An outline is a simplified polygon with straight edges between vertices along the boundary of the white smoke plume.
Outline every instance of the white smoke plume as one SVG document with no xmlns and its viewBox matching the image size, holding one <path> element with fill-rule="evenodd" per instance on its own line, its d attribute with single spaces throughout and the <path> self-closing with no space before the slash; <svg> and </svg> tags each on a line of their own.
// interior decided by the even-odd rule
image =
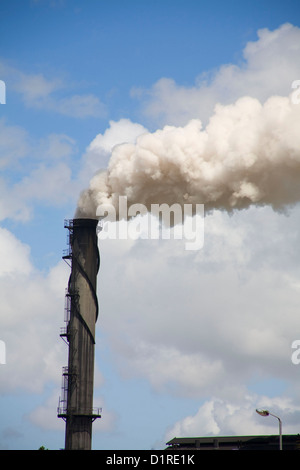
<svg viewBox="0 0 300 470">
<path fill-rule="evenodd" d="M 167 126 L 152 133 L 145 133 L 139 136 L 134 144 L 124 143 L 113 148 L 110 160 L 106 171 L 101 171 L 92 178 L 89 188 L 80 195 L 75 217 L 95 217 L 99 206 L 112 204 L 117 212 L 119 196 L 126 196 L 129 204 L 139 203 L 144 205 L 150 210 L 151 204 L 204 204 L 206 210 L 215 209 L 231 210 L 246 208 L 253 204 L 260 205 L 270 205 L 277 211 L 300 200 L 300 105 L 289 97 L 272 96 L 263 105 L 256 98 L 248 97 L 239 98 L 233 105 L 217 105 L 213 115 L 204 130 L 200 120 L 193 119 L 184 127 Z"/>
</svg>

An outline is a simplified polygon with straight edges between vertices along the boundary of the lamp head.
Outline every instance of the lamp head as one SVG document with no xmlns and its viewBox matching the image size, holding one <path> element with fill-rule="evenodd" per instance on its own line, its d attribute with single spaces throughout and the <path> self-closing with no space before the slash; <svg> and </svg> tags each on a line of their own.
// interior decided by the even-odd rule
<svg viewBox="0 0 300 470">
<path fill-rule="evenodd" d="M 256 409 L 256 411 L 259 415 L 264 416 L 269 416 L 269 411 L 267 410 L 260 410 Z"/>
</svg>

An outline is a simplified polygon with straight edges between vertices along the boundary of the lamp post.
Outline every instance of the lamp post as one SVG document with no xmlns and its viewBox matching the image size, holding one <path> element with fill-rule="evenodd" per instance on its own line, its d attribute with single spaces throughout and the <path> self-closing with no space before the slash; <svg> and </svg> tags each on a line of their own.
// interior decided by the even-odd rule
<svg viewBox="0 0 300 470">
<path fill-rule="evenodd" d="M 274 417 L 278 419 L 279 425 L 279 450 L 282 450 L 282 423 L 281 419 L 277 416 L 271 413 L 267 410 L 260 410 L 256 409 L 256 412 L 261 416 L 269 416 L 269 415 Z"/>
</svg>

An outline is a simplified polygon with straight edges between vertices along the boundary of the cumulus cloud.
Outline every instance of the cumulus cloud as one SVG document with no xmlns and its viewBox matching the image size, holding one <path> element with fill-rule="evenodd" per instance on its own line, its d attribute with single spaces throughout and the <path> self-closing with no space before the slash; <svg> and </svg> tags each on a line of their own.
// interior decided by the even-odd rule
<svg viewBox="0 0 300 470">
<path fill-rule="evenodd" d="M 0 276 L 3 278 L 8 276 L 9 277 L 19 275 L 23 275 L 27 276 L 31 274 L 33 268 L 30 262 L 30 247 L 21 243 L 11 232 L 6 229 L 2 228 L 0 232 L 0 255 L 2 260 L 0 270 Z"/>
<path fill-rule="evenodd" d="M 219 435 L 223 436 L 238 435 L 252 435 L 263 434 L 261 435 L 277 434 L 278 430 L 278 422 L 275 418 L 263 419 L 255 413 L 255 408 L 266 409 L 271 409 L 280 416 L 286 416 L 284 432 L 287 434 L 298 434 L 298 424 L 292 422 L 290 411 L 295 416 L 299 416 L 300 408 L 289 400 L 279 397 L 274 398 L 260 397 L 253 394 L 249 394 L 245 393 L 245 400 L 243 404 L 221 400 L 217 398 L 213 398 L 204 402 L 200 407 L 195 415 L 186 417 L 182 420 L 175 423 L 173 427 L 169 429 L 165 436 L 166 442 L 174 437 L 201 436 L 208 436 Z"/>
<path fill-rule="evenodd" d="M 261 101 L 265 101 L 271 95 L 287 96 L 291 90 L 291 85 L 294 80 L 299 78 L 300 72 L 299 46 L 300 42 L 300 28 L 287 23 L 272 31 L 266 28 L 259 30 L 257 40 L 247 43 L 243 52 L 243 58 L 239 64 L 224 64 L 218 70 L 204 73 L 198 76 L 193 87 L 188 87 L 177 84 L 171 77 L 164 77 L 158 80 L 149 90 L 133 89 L 131 95 L 140 99 L 143 112 L 150 121 L 161 126 L 167 124 L 184 126 L 190 119 L 198 118 L 206 124 L 212 113 L 216 103 L 229 104 L 243 96 L 249 96 L 254 97 Z"/>
<path fill-rule="evenodd" d="M 5 342 L 6 348 L 6 364 L 1 367 L 1 393 L 5 394 L 16 389 L 37 393 L 41 392 L 47 380 L 56 383 L 60 380 L 61 362 L 64 356 L 62 346 L 57 340 L 62 318 L 61 313 L 64 307 L 64 291 L 67 280 L 67 270 L 64 263 L 60 262 L 46 274 L 40 273 L 31 263 L 29 247 L 21 242 L 7 230 L 0 228 L 0 236 L 2 251 L 1 255 L 2 259 L 0 276 L 1 304 L 1 340 Z"/>
<path fill-rule="evenodd" d="M 244 434 L 266 432 L 268 423 L 257 421 L 253 415 L 256 407 L 277 407 L 283 418 L 289 418 L 284 432 L 295 432 L 297 425 L 298 370 L 291 360 L 291 344 L 297 336 L 297 324 L 299 301 L 298 264 L 297 248 L 299 240 L 297 224 L 299 209 L 295 209 L 288 215 L 280 215 L 269 208 L 253 209 L 230 215 L 216 211 L 205 218 L 205 241 L 203 249 L 196 253 L 186 253 L 182 241 L 174 240 L 158 241 L 144 240 L 130 241 L 110 240 L 100 241 L 101 262 L 99 296 L 102 311 L 101 326 L 122 376 L 128 380 L 139 376 L 147 379 L 155 391 L 206 402 L 197 414 L 180 424 L 180 435 L 176 427 L 170 431 L 169 437 L 194 434 L 201 435 L 219 433 Z M 268 383 L 272 378 L 282 382 L 283 389 L 276 399 L 263 397 L 250 391 L 262 382 Z M 217 403 L 223 406 L 224 416 L 215 417 Z M 116 286 L 112 294 L 111 286 Z"/>
</svg>

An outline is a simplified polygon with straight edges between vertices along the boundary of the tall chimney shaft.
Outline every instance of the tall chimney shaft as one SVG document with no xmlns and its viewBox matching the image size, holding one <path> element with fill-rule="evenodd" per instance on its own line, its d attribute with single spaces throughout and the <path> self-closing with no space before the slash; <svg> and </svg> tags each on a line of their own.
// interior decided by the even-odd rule
<svg viewBox="0 0 300 470">
<path fill-rule="evenodd" d="M 96 283 L 100 260 L 98 248 L 96 228 L 98 221 L 93 219 L 72 219 L 66 226 L 69 231 L 69 253 L 63 258 L 71 260 L 71 272 L 68 285 L 67 298 L 67 314 L 65 334 L 61 335 L 66 337 L 69 347 L 68 366 L 63 374 L 64 378 L 64 391 L 63 406 L 59 412 L 59 416 L 64 418 L 66 423 L 65 450 L 90 450 L 92 439 L 92 422 L 100 416 L 100 410 L 93 409 L 94 360 L 95 350 L 95 326 L 98 315 L 98 304 L 96 292 Z"/>
</svg>

